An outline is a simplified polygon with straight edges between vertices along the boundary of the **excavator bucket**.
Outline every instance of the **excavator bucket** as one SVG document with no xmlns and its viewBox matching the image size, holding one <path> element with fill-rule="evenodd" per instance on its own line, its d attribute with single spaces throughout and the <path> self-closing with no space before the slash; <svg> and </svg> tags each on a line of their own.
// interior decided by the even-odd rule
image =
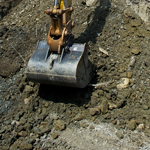
<svg viewBox="0 0 150 150">
<path fill-rule="evenodd" d="M 52 52 L 49 51 L 49 46 L 46 41 L 39 41 L 37 45 L 36 51 L 34 53 L 29 60 L 26 72 L 28 80 L 35 82 L 60 86 L 66 86 L 70 87 L 83 88 L 87 86 L 90 81 L 92 77 L 92 66 L 88 59 L 88 52 L 85 44 L 79 44 L 75 43 L 69 47 L 67 51 L 63 49 L 62 53 L 60 54 Z"/>
</svg>

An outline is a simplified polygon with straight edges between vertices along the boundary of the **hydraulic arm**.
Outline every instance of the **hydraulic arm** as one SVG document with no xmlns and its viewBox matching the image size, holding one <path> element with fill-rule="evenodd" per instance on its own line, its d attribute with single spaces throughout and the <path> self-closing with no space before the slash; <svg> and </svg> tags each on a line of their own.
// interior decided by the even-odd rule
<svg viewBox="0 0 150 150">
<path fill-rule="evenodd" d="M 72 29 L 74 26 L 74 22 L 71 21 L 71 14 L 73 10 L 73 7 L 71 7 L 71 0 L 59 0 L 59 2 L 56 1 L 58 0 L 55 0 L 55 4 L 53 9 L 47 9 L 46 12 L 49 16 L 50 14 L 51 22 L 51 28 L 49 30 L 48 34 L 47 43 L 49 46 L 50 53 L 51 52 L 58 52 L 60 54 L 62 50 L 62 49 L 65 45 L 70 35 L 71 35 Z"/>
</svg>

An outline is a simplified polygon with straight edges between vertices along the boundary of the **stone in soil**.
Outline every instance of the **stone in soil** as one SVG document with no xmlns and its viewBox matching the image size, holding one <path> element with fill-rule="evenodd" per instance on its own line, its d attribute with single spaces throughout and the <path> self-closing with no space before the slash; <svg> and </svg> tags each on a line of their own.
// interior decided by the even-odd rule
<svg viewBox="0 0 150 150">
<path fill-rule="evenodd" d="M 39 134 L 42 135 L 45 133 L 47 133 L 48 134 L 51 130 L 51 126 L 47 125 L 43 126 L 40 128 L 40 130 Z"/>
<path fill-rule="evenodd" d="M 117 88 L 121 90 L 122 89 L 127 88 L 129 86 L 130 80 L 127 78 L 122 78 L 121 81 L 121 83 L 117 85 Z"/>
<path fill-rule="evenodd" d="M 52 135 L 53 139 L 57 139 L 59 135 L 60 134 L 54 133 Z"/>
<path fill-rule="evenodd" d="M 136 121 L 134 120 L 130 120 L 127 125 L 128 129 L 133 130 L 136 128 Z"/>
<path fill-rule="evenodd" d="M 19 122 L 20 125 L 24 125 L 26 123 L 26 119 L 23 117 L 22 117 Z"/>
<path fill-rule="evenodd" d="M 81 114 L 78 114 L 73 118 L 73 122 L 78 121 L 80 121 L 85 118 L 85 116 Z"/>
<path fill-rule="evenodd" d="M 122 139 L 124 136 L 122 132 L 121 131 L 117 131 L 117 133 L 116 134 L 119 139 Z"/>
<path fill-rule="evenodd" d="M 62 120 L 54 120 L 53 125 L 55 129 L 61 131 L 65 129 L 66 127 L 66 123 Z"/>
<path fill-rule="evenodd" d="M 101 109 L 102 114 L 106 114 L 108 111 L 108 101 L 106 100 L 104 100 L 100 106 L 100 111 Z"/>
<path fill-rule="evenodd" d="M 97 108 L 90 108 L 89 111 L 91 116 L 97 115 L 100 114 L 100 110 Z"/>
<path fill-rule="evenodd" d="M 26 131 L 22 131 L 18 133 L 18 136 L 22 137 L 26 137 L 27 136 L 27 132 Z"/>
<path fill-rule="evenodd" d="M 92 6 L 95 1 L 96 0 L 86 0 L 86 5 L 88 6 Z"/>
<path fill-rule="evenodd" d="M 137 55 L 142 52 L 142 50 L 138 48 L 135 48 L 131 50 L 131 53 Z"/>
<path fill-rule="evenodd" d="M 29 104 L 30 100 L 29 98 L 25 98 L 24 100 L 24 104 Z"/>
</svg>

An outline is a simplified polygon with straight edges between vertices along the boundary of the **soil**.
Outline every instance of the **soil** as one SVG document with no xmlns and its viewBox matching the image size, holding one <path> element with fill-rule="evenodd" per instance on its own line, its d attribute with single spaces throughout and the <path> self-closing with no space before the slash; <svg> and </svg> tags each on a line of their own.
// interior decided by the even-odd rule
<svg viewBox="0 0 150 150">
<path fill-rule="evenodd" d="M 39 0 L 35 0 L 29 1 L 23 0 L 17 2 L 9 12 L 0 22 L 0 102 L 0 112 L 1 116 L 0 123 L 0 149 L 11 149 L 9 150 L 23 149 L 94 149 L 150 149 L 150 98 L 149 94 L 150 82 L 149 78 L 150 70 L 150 64 L 149 60 L 150 50 L 150 33 L 149 29 L 143 20 L 127 6 L 125 1 L 111 0 L 113 1 L 106 0 L 84 1 L 73 1 L 74 10 L 72 16 L 72 18 L 76 23 L 73 33 L 75 37 L 75 42 L 80 43 L 87 43 L 89 59 L 93 63 L 94 76 L 89 86 L 83 89 L 79 89 L 62 87 L 56 87 L 48 85 L 42 85 L 28 81 L 25 74 L 25 71 L 28 61 L 35 50 L 38 39 L 46 40 L 48 31 L 51 24 L 49 16 L 45 15 L 45 9 L 53 7 L 53 1 Z"/>
<path fill-rule="evenodd" d="M 0 3 L 0 20 L 2 20 L 2 18 L 8 14 L 11 10 L 11 8 L 16 6 L 23 0 L 1 0 Z"/>
</svg>

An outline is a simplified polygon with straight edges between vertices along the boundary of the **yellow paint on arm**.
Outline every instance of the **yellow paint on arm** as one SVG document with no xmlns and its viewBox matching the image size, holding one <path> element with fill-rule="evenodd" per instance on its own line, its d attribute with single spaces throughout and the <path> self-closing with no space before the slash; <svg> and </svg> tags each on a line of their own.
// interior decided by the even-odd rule
<svg viewBox="0 0 150 150">
<path fill-rule="evenodd" d="M 61 0 L 59 1 L 60 7 L 60 9 L 64 10 L 63 9 L 63 4 L 64 4 L 63 0 Z"/>
</svg>

